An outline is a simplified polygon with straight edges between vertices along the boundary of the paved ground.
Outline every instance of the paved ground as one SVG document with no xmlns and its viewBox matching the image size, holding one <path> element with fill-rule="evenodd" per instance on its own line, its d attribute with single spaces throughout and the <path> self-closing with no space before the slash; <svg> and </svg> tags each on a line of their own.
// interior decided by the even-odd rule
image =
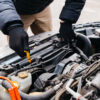
<svg viewBox="0 0 100 100">
<path fill-rule="evenodd" d="M 85 6 L 83 11 L 82 12 L 81 16 L 77 23 L 85 23 L 89 22 L 100 21 L 100 0 L 87 0 L 87 2 Z M 54 1 L 51 6 L 51 10 L 53 21 L 53 30 L 54 32 L 58 32 L 59 28 L 59 15 L 61 11 L 62 6 L 63 7 L 65 0 L 54 0 Z M 7 45 L 7 40 L 5 35 L 4 37 L 4 35 L 0 33 L 1 34 L 0 37 L 0 48 L 1 48 L 6 45 Z M 30 30 L 27 32 L 31 33 Z"/>
</svg>

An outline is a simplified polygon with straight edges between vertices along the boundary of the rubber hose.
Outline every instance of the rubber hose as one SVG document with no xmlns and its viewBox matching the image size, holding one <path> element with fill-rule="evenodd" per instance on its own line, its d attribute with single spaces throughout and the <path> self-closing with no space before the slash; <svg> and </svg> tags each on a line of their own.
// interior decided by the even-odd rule
<svg viewBox="0 0 100 100">
<path fill-rule="evenodd" d="M 55 95 L 55 90 L 51 89 L 49 89 L 49 90 L 45 92 L 42 94 L 34 96 L 29 96 L 29 95 L 24 93 L 20 91 L 19 92 L 22 99 L 23 100 L 51 100 L 49 99 Z"/>
<path fill-rule="evenodd" d="M 90 56 L 91 52 L 91 46 L 92 48 L 91 41 L 90 42 L 89 38 L 82 34 L 77 34 L 77 46 L 79 46 L 84 53 L 88 56 Z"/>
<path fill-rule="evenodd" d="M 2 82 L 2 86 L 8 90 L 8 89 L 12 88 L 11 84 L 9 83 L 5 80 L 3 81 Z"/>
<path fill-rule="evenodd" d="M 22 100 L 48 100 L 55 95 L 56 91 L 52 88 L 53 89 L 49 89 L 48 91 L 42 93 L 42 94 L 34 96 L 29 96 L 31 95 L 26 94 L 19 90 L 20 95 Z M 7 90 L 11 88 L 10 82 L 9 84 L 7 81 L 3 81 L 2 84 L 2 86 L 6 88 Z"/>
<path fill-rule="evenodd" d="M 87 55 L 85 54 L 84 53 L 80 48 L 76 47 L 75 48 L 75 49 L 81 56 L 84 60 L 85 61 L 89 60 L 88 59 Z"/>
</svg>

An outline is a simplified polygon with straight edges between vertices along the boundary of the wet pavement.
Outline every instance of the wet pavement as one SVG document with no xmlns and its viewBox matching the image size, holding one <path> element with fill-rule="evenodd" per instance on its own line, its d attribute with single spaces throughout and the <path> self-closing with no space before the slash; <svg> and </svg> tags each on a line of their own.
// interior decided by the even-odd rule
<svg viewBox="0 0 100 100">
<path fill-rule="evenodd" d="M 86 4 L 79 19 L 77 23 L 82 23 L 93 22 L 100 21 L 100 0 L 87 0 Z M 58 32 L 59 28 L 59 15 L 64 4 L 65 0 L 54 0 L 54 1 L 51 5 L 52 21 L 53 19 L 52 23 L 53 21 L 53 30 L 54 32 Z M 1 34 L 0 37 L 0 48 L 1 48 L 6 45 L 7 45 L 7 41 L 6 36 L 1 33 L 0 34 Z M 30 34 L 31 33 L 29 29 L 28 33 Z"/>
</svg>

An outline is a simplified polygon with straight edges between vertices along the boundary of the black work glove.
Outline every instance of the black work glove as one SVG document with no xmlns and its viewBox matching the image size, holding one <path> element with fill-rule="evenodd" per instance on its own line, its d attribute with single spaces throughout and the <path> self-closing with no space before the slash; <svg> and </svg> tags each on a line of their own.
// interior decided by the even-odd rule
<svg viewBox="0 0 100 100">
<path fill-rule="evenodd" d="M 76 37 L 76 36 L 72 28 L 72 23 L 69 21 L 63 21 L 65 22 L 61 22 L 60 25 L 60 30 L 59 30 L 61 38 L 63 38 L 66 43 L 71 43 Z"/>
<path fill-rule="evenodd" d="M 23 27 L 14 27 L 14 28 L 9 30 L 9 42 L 10 48 L 12 48 L 18 55 L 22 57 L 26 56 L 26 53 L 25 55 L 24 50 L 28 50 L 29 52 L 28 38 L 28 36 Z"/>
</svg>

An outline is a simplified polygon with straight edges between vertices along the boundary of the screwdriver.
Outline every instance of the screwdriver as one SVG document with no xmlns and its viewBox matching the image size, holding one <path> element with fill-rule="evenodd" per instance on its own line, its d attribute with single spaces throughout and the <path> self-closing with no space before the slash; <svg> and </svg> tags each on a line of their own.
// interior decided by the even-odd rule
<svg viewBox="0 0 100 100">
<path fill-rule="evenodd" d="M 26 52 L 26 56 L 27 58 L 29 63 L 31 63 L 31 59 L 29 51 L 24 50 L 25 54 Z"/>
</svg>

